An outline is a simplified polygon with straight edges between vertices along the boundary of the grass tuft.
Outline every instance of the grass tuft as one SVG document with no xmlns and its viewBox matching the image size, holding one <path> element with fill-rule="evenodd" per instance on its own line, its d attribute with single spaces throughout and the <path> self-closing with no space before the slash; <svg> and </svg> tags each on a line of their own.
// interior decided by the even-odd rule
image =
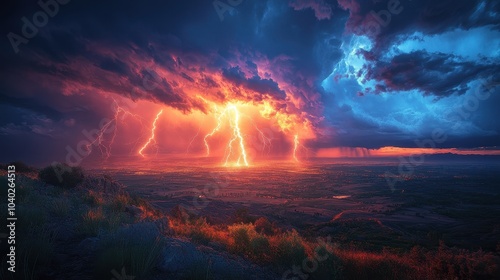
<svg viewBox="0 0 500 280">
<path fill-rule="evenodd" d="M 110 271 L 115 270 L 120 272 L 123 267 L 129 276 L 133 276 L 137 279 L 148 279 L 154 270 L 159 260 L 164 242 L 162 238 L 158 235 L 146 234 L 141 234 L 141 231 L 128 232 L 127 230 L 120 230 L 115 233 L 105 237 L 101 247 L 97 254 L 95 275 L 97 279 L 106 279 L 112 277 Z"/>
</svg>

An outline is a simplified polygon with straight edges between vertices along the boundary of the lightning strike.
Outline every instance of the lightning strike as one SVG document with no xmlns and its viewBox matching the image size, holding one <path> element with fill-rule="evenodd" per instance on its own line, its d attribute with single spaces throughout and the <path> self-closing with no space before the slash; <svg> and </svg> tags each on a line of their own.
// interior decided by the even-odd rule
<svg viewBox="0 0 500 280">
<path fill-rule="evenodd" d="M 300 143 L 298 138 L 298 134 L 297 133 L 294 137 L 294 147 L 293 156 L 295 160 L 296 161 L 298 162 L 299 161 L 296 154 L 297 152 L 298 147 Z"/>
<path fill-rule="evenodd" d="M 256 130 L 258 131 L 260 140 L 261 140 L 262 144 L 262 151 L 266 150 L 267 147 L 268 153 L 270 153 L 271 149 L 271 139 L 265 136 L 264 132 L 261 131 L 258 127 L 254 125 Z"/>
<path fill-rule="evenodd" d="M 92 146 L 97 146 L 106 160 L 111 156 L 111 149 L 116 137 L 117 133 L 117 127 L 120 116 L 122 121 L 126 116 L 131 116 L 138 120 L 142 123 L 142 119 L 139 115 L 134 114 L 122 107 L 114 100 L 114 103 L 116 107 L 114 115 L 112 119 L 103 124 L 101 128 L 94 134 L 96 135 L 95 139 L 86 145 L 85 145 L 88 155 L 90 155 L 92 151 Z M 111 130 L 113 133 L 110 139 L 106 141 L 105 134 L 109 133 Z"/>
<path fill-rule="evenodd" d="M 230 164 L 230 160 L 235 152 L 235 149 L 239 150 L 238 158 L 235 163 L 236 166 L 241 166 L 242 164 L 245 166 L 249 166 L 244 142 L 245 143 L 240 127 L 240 113 L 237 107 L 233 104 L 229 104 L 217 115 L 217 124 L 215 128 L 209 133 L 204 137 L 204 140 L 207 151 L 207 156 L 211 155 L 210 154 L 210 147 L 207 139 L 211 137 L 221 129 L 224 121 L 224 117 L 227 117 L 229 121 L 229 125 L 232 130 L 232 136 L 226 148 L 226 155 L 224 167 Z"/>
<path fill-rule="evenodd" d="M 153 122 L 151 131 L 151 135 L 147 142 L 146 142 L 138 152 L 142 157 L 146 157 L 145 156 L 143 153 L 143 151 L 152 143 L 150 142 L 154 142 L 156 146 L 155 134 L 157 121 L 163 112 L 163 108 L 162 110 L 160 110 L 156 116 L 155 120 Z"/>
<path fill-rule="evenodd" d="M 200 126 L 197 132 L 191 140 L 187 147 L 185 155 L 186 153 L 186 156 L 189 152 L 189 150 L 192 144 L 196 138 L 196 136 L 197 138 L 199 134 L 201 129 L 201 126 Z"/>
<path fill-rule="evenodd" d="M 217 116 L 217 126 L 208 134 L 204 137 L 204 142 L 206 147 L 207 153 L 206 155 L 209 156 L 210 154 L 210 147 L 207 140 L 208 138 L 213 136 L 215 133 L 219 131 L 222 125 L 223 120 L 222 119 L 224 115 L 226 110 L 225 110 Z"/>
</svg>

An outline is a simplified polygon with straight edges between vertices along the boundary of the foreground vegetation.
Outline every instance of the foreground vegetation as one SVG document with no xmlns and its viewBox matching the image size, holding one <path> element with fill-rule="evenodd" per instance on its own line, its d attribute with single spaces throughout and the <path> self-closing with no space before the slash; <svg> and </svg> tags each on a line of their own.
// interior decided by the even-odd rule
<svg viewBox="0 0 500 280">
<path fill-rule="evenodd" d="M 212 245 L 246 257 L 262 265 L 271 265 L 284 272 L 294 265 L 302 267 L 301 274 L 295 274 L 295 277 L 306 275 L 310 279 L 437 279 L 500 279 L 500 257 L 492 252 L 474 251 L 448 247 L 442 241 L 436 249 L 427 249 L 417 246 L 406 252 L 393 252 L 388 247 L 379 252 L 371 252 L 363 251 L 349 245 L 334 243 L 327 239 L 310 240 L 303 237 L 295 230 L 285 231 L 278 228 L 263 217 L 256 219 L 251 217 L 244 211 L 237 212 L 234 219 L 236 223 L 228 225 L 212 225 L 203 217 L 198 217 L 191 215 L 182 208 L 178 207 L 172 210 L 170 217 L 170 225 L 176 234 L 188 237 L 194 242 L 204 245 Z M 318 257 L 323 255 L 328 254 L 328 258 Z M 284 279 L 299 279 L 292 276 Z"/>
<path fill-rule="evenodd" d="M 0 279 L 41 279 L 57 277 L 65 280 L 72 273 L 83 273 L 81 279 L 109 279 L 113 277 L 112 271 L 120 272 L 123 268 L 129 275 L 133 275 L 138 279 L 145 279 L 153 273 L 162 247 L 162 235 L 145 235 L 140 229 L 133 232 L 129 229 L 130 225 L 139 225 L 159 219 L 159 212 L 155 210 L 145 201 L 138 197 L 131 196 L 122 189 L 119 184 L 106 176 L 98 178 L 84 177 L 81 169 L 69 169 L 64 175 L 65 183 L 54 184 L 55 177 L 47 167 L 40 171 L 24 168 L 21 173 L 17 168 L 16 185 L 16 215 L 18 219 L 16 226 L 16 274 L 6 273 L 6 258 L 2 256 L 2 269 Z M 67 269 L 68 275 L 53 275 L 73 265 L 88 267 L 77 272 Z M 1 196 L 0 208 L 7 209 L 6 191 L 3 186 Z M 0 185 L 7 186 L 6 174 L 2 174 Z M 6 220 L 6 211 L 1 211 L 0 219 Z M 81 251 L 70 255 L 70 250 Z M 6 242 L 0 244 L 6 247 Z M 131 206 L 135 211 L 130 211 Z M 87 244 L 96 248 L 90 248 Z"/>
<path fill-rule="evenodd" d="M 251 217 L 244 208 L 236 212 L 232 221 L 225 225 L 215 225 L 208 222 L 206 218 L 193 215 L 177 206 L 168 213 L 162 213 L 141 198 L 128 194 L 119 183 L 106 176 L 89 177 L 84 175 L 82 170 L 65 167 L 67 183 L 57 183 L 51 170 L 46 168 L 39 171 L 23 165 L 16 182 L 16 199 L 18 222 L 16 229 L 17 237 L 17 279 L 65 279 L 70 276 L 82 279 L 111 279 L 124 271 L 138 279 L 150 279 L 159 273 L 157 267 L 166 238 L 174 236 L 188 238 L 191 242 L 243 257 L 287 279 L 369 279 L 500 279 L 500 257 L 492 252 L 472 251 L 447 247 L 442 241 L 437 249 L 424 249 L 417 246 L 408 251 L 391 251 L 389 247 L 380 251 L 367 252 L 346 244 L 333 243 L 331 238 L 306 238 L 294 229 L 286 230 L 280 228 L 263 217 Z M 196 264 L 183 279 L 215 279 L 210 270 L 211 262 Z M 3 255 L 0 279 L 14 279 L 11 273 L 6 273 L 6 261 Z M 6 191 L 2 186 L 0 207 L 6 209 Z M 7 186 L 5 173 L 1 173 L 0 185 Z M 1 211 L 0 219 L 6 220 L 6 211 Z M 294 265 L 299 268 L 300 276 L 293 269 Z M 2 242 L 2 252 L 7 242 Z M 67 253 L 72 250 L 80 252 Z"/>
</svg>

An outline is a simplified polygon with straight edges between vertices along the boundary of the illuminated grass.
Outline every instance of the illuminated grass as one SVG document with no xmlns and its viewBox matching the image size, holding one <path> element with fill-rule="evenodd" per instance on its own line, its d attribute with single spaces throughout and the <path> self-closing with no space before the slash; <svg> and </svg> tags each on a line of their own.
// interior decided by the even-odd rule
<svg viewBox="0 0 500 280">
<path fill-rule="evenodd" d="M 414 247 L 411 251 L 399 253 L 383 250 L 379 252 L 367 252 L 347 246 L 332 250 L 313 240 L 306 240 L 295 230 L 281 232 L 276 229 L 272 229 L 273 234 L 264 234 L 257 232 L 255 224 L 262 224 L 262 221 L 258 223 L 238 223 L 225 226 L 215 226 L 210 224 L 203 218 L 190 217 L 177 213 L 180 218 L 170 217 L 170 225 L 176 234 L 189 237 L 194 242 L 204 244 L 216 243 L 221 244 L 229 251 L 246 257 L 259 264 L 270 264 L 277 267 L 279 271 L 285 271 L 293 265 L 301 266 L 306 258 L 313 258 L 316 249 L 328 256 L 324 261 L 318 262 L 317 268 L 308 275 L 309 279 L 455 279 L 489 279 L 500 278 L 500 258 L 494 254 L 481 251 L 473 252 L 468 250 L 449 248 L 443 244 L 436 250 L 430 250 Z M 205 270 L 201 269 L 197 274 L 202 276 Z"/>
</svg>

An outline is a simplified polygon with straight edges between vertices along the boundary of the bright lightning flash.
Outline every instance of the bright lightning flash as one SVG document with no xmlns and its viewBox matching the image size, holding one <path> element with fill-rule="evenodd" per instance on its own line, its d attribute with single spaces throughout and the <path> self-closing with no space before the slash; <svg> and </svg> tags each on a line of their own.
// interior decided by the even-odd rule
<svg viewBox="0 0 500 280">
<path fill-rule="evenodd" d="M 143 153 L 143 151 L 152 143 L 150 142 L 154 142 L 156 146 L 155 134 L 157 122 L 159 118 L 163 112 L 163 109 L 158 112 L 154 121 L 153 122 L 151 130 L 151 135 L 147 142 L 144 144 L 138 152 L 142 157 L 146 157 L 145 156 Z"/>
<path fill-rule="evenodd" d="M 300 143 L 298 138 L 298 134 L 297 133 L 294 137 L 294 147 L 293 156 L 296 162 L 297 161 L 298 163 L 298 159 L 296 154 L 297 152 L 298 147 Z"/>
<path fill-rule="evenodd" d="M 227 166 L 230 164 L 229 162 L 235 152 L 234 149 L 239 151 L 237 160 L 235 163 L 236 166 L 241 166 L 242 164 L 245 166 L 249 166 L 244 142 L 245 143 L 240 127 L 240 113 L 237 107 L 233 104 L 229 104 L 217 115 L 217 124 L 215 128 L 209 133 L 204 137 L 204 140 L 207 151 L 207 156 L 210 155 L 210 147 L 208 143 L 207 139 L 211 137 L 221 129 L 224 121 L 224 117 L 227 117 L 229 122 L 230 127 L 232 130 L 232 136 L 227 146 L 226 151 L 227 154 L 224 165 Z"/>
<path fill-rule="evenodd" d="M 111 148 L 113 144 L 116 137 L 117 131 L 117 127 L 120 116 L 122 120 L 127 116 L 130 116 L 136 119 L 142 124 L 142 119 L 139 115 L 131 113 L 131 112 L 120 106 L 118 104 L 115 99 L 114 103 L 116 107 L 114 115 L 112 119 L 103 124 L 100 130 L 95 130 L 95 139 L 89 143 L 85 146 L 88 154 L 92 153 L 92 146 L 97 146 L 103 156 L 107 159 L 111 156 Z M 110 139 L 106 140 L 105 134 L 112 132 L 113 133 Z"/>
<path fill-rule="evenodd" d="M 272 145 L 271 139 L 265 136 L 264 132 L 260 130 L 257 126 L 254 125 L 255 129 L 258 131 L 260 140 L 262 143 L 262 151 L 265 151 L 267 147 L 268 153 L 271 151 L 271 143 Z"/>
</svg>

